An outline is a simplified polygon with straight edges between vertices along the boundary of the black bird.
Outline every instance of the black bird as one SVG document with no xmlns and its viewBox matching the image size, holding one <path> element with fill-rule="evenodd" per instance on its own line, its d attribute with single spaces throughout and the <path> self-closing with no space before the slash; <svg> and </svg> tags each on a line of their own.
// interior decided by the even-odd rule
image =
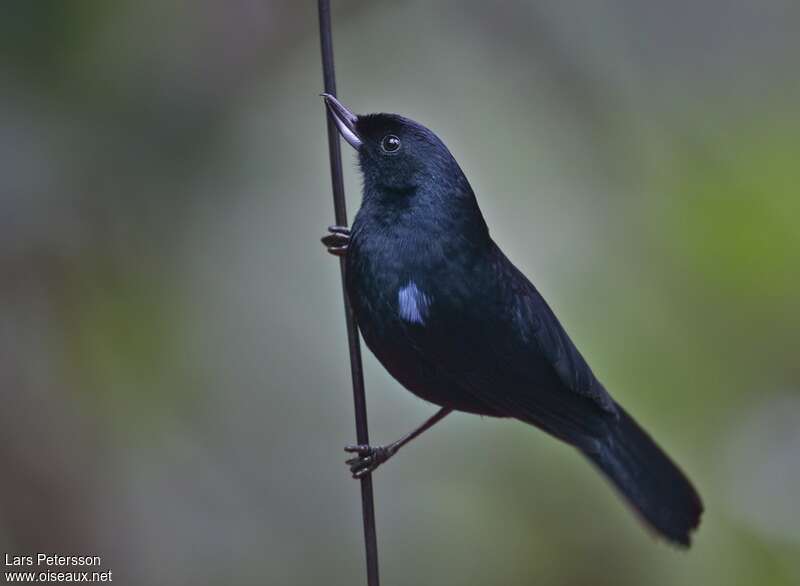
<svg viewBox="0 0 800 586">
<path fill-rule="evenodd" d="M 487 416 L 512 418 L 531 424 L 576 448 L 605 475 L 651 528 L 671 542 L 689 546 L 691 531 L 697 527 L 704 506 L 690 481 L 623 408 L 615 402 L 593 373 L 538 290 L 505 256 L 492 238 L 465 175 L 443 142 L 424 126 L 396 114 L 354 115 L 332 95 L 322 94 L 344 140 L 357 150 L 363 178 L 363 202 L 350 229 L 333 225 L 322 240 L 332 254 L 345 256 L 347 293 L 366 344 L 392 376 L 414 394 L 441 407 L 440 411 L 411 434 L 385 447 L 347 446 L 357 456 L 347 462 L 356 478 L 371 472 L 409 441 L 455 410 Z"/>
</svg>

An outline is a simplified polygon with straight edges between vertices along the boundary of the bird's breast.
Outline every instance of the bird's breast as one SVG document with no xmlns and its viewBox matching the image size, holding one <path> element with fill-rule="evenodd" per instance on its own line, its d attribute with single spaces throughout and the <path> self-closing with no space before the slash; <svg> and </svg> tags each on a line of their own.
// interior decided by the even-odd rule
<svg viewBox="0 0 800 586">
<path fill-rule="evenodd" d="M 428 320 L 433 302 L 431 282 L 436 272 L 426 267 L 417 253 L 413 252 L 407 244 L 395 239 L 380 237 L 372 241 L 362 234 L 352 242 L 347 258 L 347 290 L 361 329 L 373 330 L 378 334 L 391 335 L 391 329 L 405 325 L 422 326 Z"/>
<path fill-rule="evenodd" d="M 439 307 L 445 306 L 456 312 L 484 289 L 487 263 L 483 262 L 485 248 L 456 233 L 441 234 L 432 226 L 381 225 L 374 221 L 359 223 L 357 218 L 347 256 L 347 289 L 361 327 L 373 322 L 384 329 L 392 325 L 399 327 L 425 326 Z"/>
</svg>

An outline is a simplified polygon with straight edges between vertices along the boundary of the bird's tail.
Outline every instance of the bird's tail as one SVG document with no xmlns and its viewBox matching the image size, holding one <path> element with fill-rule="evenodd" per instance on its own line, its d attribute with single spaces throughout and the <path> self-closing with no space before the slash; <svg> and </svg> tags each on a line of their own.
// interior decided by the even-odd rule
<svg viewBox="0 0 800 586">
<path fill-rule="evenodd" d="M 691 539 L 690 532 L 698 526 L 703 509 L 701 499 L 689 480 L 649 436 L 622 408 L 619 406 L 620 419 L 610 426 L 612 431 L 592 449 L 582 450 L 589 460 L 606 475 L 645 522 L 659 534 L 672 542 L 689 547 Z"/>
</svg>

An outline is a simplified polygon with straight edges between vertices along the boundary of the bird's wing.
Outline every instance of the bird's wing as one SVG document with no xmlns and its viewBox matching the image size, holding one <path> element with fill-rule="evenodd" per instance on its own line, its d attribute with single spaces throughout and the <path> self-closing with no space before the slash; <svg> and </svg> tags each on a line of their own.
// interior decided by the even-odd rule
<svg viewBox="0 0 800 586">
<path fill-rule="evenodd" d="M 521 342 L 526 351 L 533 351 L 541 353 L 554 370 L 565 388 L 592 401 L 603 410 L 612 413 L 616 413 L 616 404 L 596 377 L 550 307 L 532 283 L 496 248 L 496 270 L 501 288 L 506 291 L 500 295 L 508 301 L 512 326 L 508 343 L 517 344 Z"/>
<path fill-rule="evenodd" d="M 433 295 L 425 324 L 413 324 L 407 328 L 408 340 L 417 351 L 420 361 L 429 364 L 447 379 L 494 411 L 532 423 L 571 443 L 577 443 L 588 437 L 595 437 L 603 431 L 607 419 L 616 415 L 616 404 L 597 379 L 543 298 L 523 274 L 496 247 L 489 259 L 469 280 L 451 279 Z"/>
</svg>

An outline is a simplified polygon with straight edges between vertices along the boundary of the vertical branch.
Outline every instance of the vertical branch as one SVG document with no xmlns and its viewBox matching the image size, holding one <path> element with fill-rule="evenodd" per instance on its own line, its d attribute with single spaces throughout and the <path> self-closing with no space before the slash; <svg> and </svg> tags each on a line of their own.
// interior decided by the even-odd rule
<svg viewBox="0 0 800 586">
<path fill-rule="evenodd" d="M 349 350 L 355 415 L 357 443 L 369 445 L 366 405 L 359 336 L 356 323 L 345 290 L 345 258 L 341 257 L 340 265 Z M 379 586 L 377 541 L 375 523 L 373 491 L 371 475 L 367 475 L 361 478 L 362 513 L 364 529 L 368 586 Z M 339 134 L 332 116 L 326 109 L 328 142 L 334 206 L 336 225 L 347 226 L 347 216 L 343 180 Z M 336 97 L 336 89 L 329 0 L 319 0 L 318 4 L 322 63 L 325 92 Z"/>
</svg>

